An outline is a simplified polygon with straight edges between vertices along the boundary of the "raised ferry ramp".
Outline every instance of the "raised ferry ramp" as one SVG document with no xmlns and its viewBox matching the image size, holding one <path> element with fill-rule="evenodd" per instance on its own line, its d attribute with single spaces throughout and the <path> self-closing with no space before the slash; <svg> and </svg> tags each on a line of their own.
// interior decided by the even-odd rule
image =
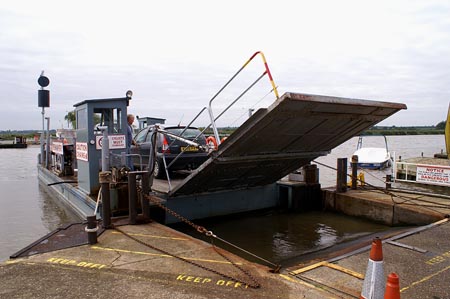
<svg viewBox="0 0 450 299">
<path fill-rule="evenodd" d="M 406 108 L 405 104 L 296 93 L 287 92 L 283 95 L 268 108 L 260 109 L 254 114 L 221 144 L 208 160 L 169 192 L 169 197 L 202 193 L 264 186 L 275 182 L 291 172 L 307 164 L 316 158 L 328 154 L 332 149 L 356 135 L 376 124 L 398 111 Z"/>
</svg>

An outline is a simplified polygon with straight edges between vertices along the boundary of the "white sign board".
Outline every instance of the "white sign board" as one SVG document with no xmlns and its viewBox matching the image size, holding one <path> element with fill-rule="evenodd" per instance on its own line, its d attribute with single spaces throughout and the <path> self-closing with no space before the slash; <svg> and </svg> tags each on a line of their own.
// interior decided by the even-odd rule
<svg viewBox="0 0 450 299">
<path fill-rule="evenodd" d="M 63 155 L 63 143 L 61 142 L 52 142 L 51 147 L 51 151 L 55 153 L 56 154 Z"/>
<path fill-rule="evenodd" d="M 76 142 L 76 156 L 77 160 L 88 161 L 88 143 Z"/>
<path fill-rule="evenodd" d="M 109 143 L 109 149 L 122 149 L 126 148 L 126 136 L 124 135 L 110 135 L 109 137 L 108 135 Z M 101 150 L 102 146 L 103 136 L 96 136 L 96 148 L 97 150 Z"/>
<path fill-rule="evenodd" d="M 420 183 L 431 184 L 437 185 L 450 186 L 450 167 L 441 166 L 427 165 L 417 165 L 416 181 Z"/>
</svg>

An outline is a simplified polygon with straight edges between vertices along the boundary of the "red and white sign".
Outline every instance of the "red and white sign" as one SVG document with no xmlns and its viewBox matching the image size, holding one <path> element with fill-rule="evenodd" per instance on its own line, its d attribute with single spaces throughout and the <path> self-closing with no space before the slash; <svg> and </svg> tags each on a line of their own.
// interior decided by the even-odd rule
<svg viewBox="0 0 450 299">
<path fill-rule="evenodd" d="M 77 160 L 88 161 L 88 143 L 76 142 L 76 156 Z"/>
<path fill-rule="evenodd" d="M 63 143 L 61 142 L 52 142 L 51 147 L 51 151 L 55 153 L 56 154 L 63 155 Z"/>
<path fill-rule="evenodd" d="M 109 149 L 122 149 L 126 148 L 126 136 L 124 135 L 110 135 L 109 137 L 108 135 L 109 143 Z M 97 150 L 101 150 L 102 146 L 103 136 L 96 136 L 96 148 Z"/>
<path fill-rule="evenodd" d="M 417 165 L 416 182 L 428 184 L 441 185 L 446 186 L 450 186 L 450 167 L 441 166 L 427 165 Z"/>
</svg>

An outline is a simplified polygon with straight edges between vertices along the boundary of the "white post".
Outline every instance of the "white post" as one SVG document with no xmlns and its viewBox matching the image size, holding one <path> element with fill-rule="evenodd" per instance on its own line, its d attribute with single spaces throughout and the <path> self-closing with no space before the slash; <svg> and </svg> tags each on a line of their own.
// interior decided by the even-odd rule
<svg viewBox="0 0 450 299">
<path fill-rule="evenodd" d="M 42 107 L 42 113 L 41 111 L 42 117 L 42 129 L 40 139 L 41 154 L 40 159 L 40 164 L 43 165 L 44 165 L 44 143 L 45 125 L 45 109 L 46 108 Z"/>
<path fill-rule="evenodd" d="M 49 117 L 45 117 L 45 118 L 47 121 L 46 139 L 46 154 L 45 165 L 47 169 L 49 167 L 50 153 L 50 134 L 49 130 L 50 124 L 50 119 Z"/>
<path fill-rule="evenodd" d="M 103 136 L 102 141 L 101 159 L 102 171 L 103 172 L 109 171 L 109 144 L 108 131 L 108 127 L 106 126 L 102 126 L 98 128 L 101 130 Z"/>
<path fill-rule="evenodd" d="M 213 131 L 216 141 L 218 147 L 221 144 L 219 135 L 217 127 L 215 121 L 211 106 L 210 104 L 208 111 L 210 116 L 211 123 L 213 128 Z"/>
</svg>

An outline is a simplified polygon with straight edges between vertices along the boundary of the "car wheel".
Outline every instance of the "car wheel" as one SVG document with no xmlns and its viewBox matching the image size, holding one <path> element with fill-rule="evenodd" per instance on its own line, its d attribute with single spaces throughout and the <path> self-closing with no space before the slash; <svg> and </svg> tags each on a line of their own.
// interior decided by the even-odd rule
<svg viewBox="0 0 450 299">
<path fill-rule="evenodd" d="M 155 178 L 163 178 L 165 177 L 165 173 L 163 161 L 159 159 L 156 159 L 156 161 L 154 167 L 153 173 Z"/>
</svg>

